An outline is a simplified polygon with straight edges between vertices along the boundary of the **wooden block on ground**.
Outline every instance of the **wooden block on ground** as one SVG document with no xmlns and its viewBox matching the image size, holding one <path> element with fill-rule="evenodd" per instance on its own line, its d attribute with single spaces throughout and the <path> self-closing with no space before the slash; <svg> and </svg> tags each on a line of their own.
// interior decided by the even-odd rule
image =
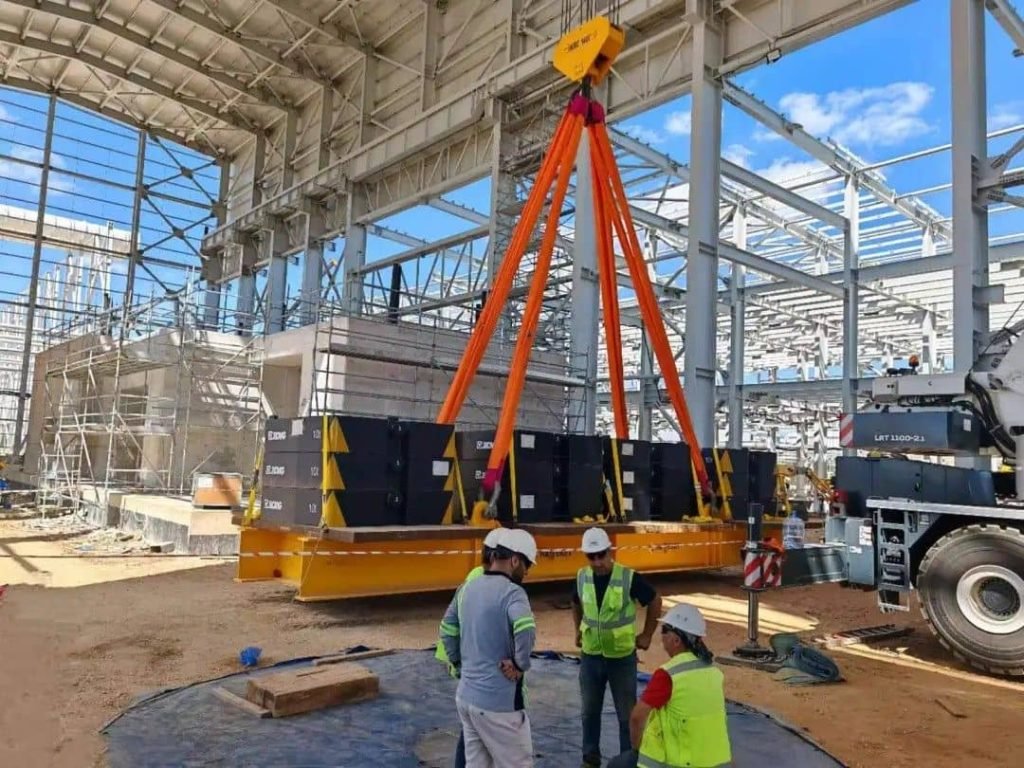
<svg viewBox="0 0 1024 768">
<path fill-rule="evenodd" d="M 312 661 L 313 666 L 319 666 L 327 664 L 336 664 L 389 655 L 394 653 L 394 649 L 377 649 L 347 654 L 342 654 L 320 657 Z"/>
<path fill-rule="evenodd" d="M 213 694 L 226 703 L 262 719 L 271 717 L 271 712 L 221 687 L 217 687 L 213 689 Z"/>
<path fill-rule="evenodd" d="M 270 711 L 273 717 L 283 717 L 375 697 L 379 691 L 379 679 L 374 673 L 360 665 L 352 663 L 341 663 L 317 667 L 305 667 L 299 670 L 255 677 L 248 681 L 247 700 Z"/>
</svg>

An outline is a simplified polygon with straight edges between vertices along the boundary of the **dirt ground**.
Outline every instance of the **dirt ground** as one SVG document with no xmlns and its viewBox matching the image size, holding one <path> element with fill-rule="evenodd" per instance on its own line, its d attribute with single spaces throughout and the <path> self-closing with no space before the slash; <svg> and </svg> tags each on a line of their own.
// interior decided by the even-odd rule
<svg viewBox="0 0 1024 768">
<path fill-rule="evenodd" d="M 296 604 L 289 589 L 274 583 L 238 584 L 232 581 L 234 565 L 190 558 L 80 560 L 64 558 L 77 536 L 27 529 L 24 523 L 0 522 L 0 583 L 9 585 L 0 600 L 0 766 L 103 766 L 104 742 L 97 730 L 138 694 L 239 670 L 238 650 L 253 644 L 262 647 L 264 664 L 302 655 L 329 653 L 354 644 L 400 648 L 423 648 L 435 642 L 438 621 L 450 596 L 441 594 L 324 604 Z M 926 766 L 933 768 L 1019 766 L 1024 749 L 1024 685 L 979 676 L 953 664 L 915 612 L 895 619 L 914 628 L 911 635 L 884 645 L 834 653 L 847 681 L 837 685 L 792 689 L 757 671 L 725 667 L 728 697 L 768 709 L 797 726 L 851 767 Z M 763 602 L 762 632 L 801 631 L 810 635 L 889 622 L 876 612 L 873 595 L 829 586 L 776 592 Z M 697 602 L 711 622 L 710 646 L 721 654 L 743 641 L 746 607 L 734 573 L 655 576 L 655 583 L 665 598 Z M 529 586 L 543 649 L 574 651 L 566 584 Z M 640 654 L 648 671 L 663 661 L 660 649 Z"/>
</svg>

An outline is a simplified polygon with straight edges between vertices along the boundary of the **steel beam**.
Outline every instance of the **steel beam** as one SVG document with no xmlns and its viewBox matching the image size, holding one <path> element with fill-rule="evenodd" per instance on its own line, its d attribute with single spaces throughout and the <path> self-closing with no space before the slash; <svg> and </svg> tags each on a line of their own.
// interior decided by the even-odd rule
<svg viewBox="0 0 1024 768">
<path fill-rule="evenodd" d="M 222 110 L 200 99 L 185 96 L 152 78 L 135 73 L 128 67 L 122 67 L 105 58 L 84 51 L 77 51 L 73 45 L 57 43 L 32 37 L 24 37 L 13 32 L 0 31 L 0 43 L 17 47 L 78 62 L 94 70 L 135 86 L 234 128 L 246 131 L 254 131 L 253 123 L 236 111 L 232 114 Z"/>
<path fill-rule="evenodd" d="M 244 80 L 205 65 L 200 61 L 190 58 L 174 48 L 117 22 L 100 14 L 47 0 L 6 0 L 6 4 L 21 7 L 29 11 L 80 23 L 90 28 L 98 29 L 112 36 L 130 43 L 141 49 L 149 51 L 164 59 L 240 94 L 252 97 L 262 104 L 279 109 L 284 109 L 288 106 L 270 90 L 259 86 L 250 87 Z"/>
<path fill-rule="evenodd" d="M 272 7 L 283 15 L 290 17 L 329 39 L 364 55 L 376 52 L 372 44 L 362 40 L 356 35 L 332 20 L 337 14 L 339 6 L 335 3 L 335 9 L 329 12 L 323 18 L 304 9 L 294 0 L 263 0 L 264 4 Z"/>
<path fill-rule="evenodd" d="M 177 0 L 147 0 L 174 15 L 188 21 L 246 52 L 252 54 L 293 74 L 312 82 L 323 84 L 328 81 L 321 74 L 297 60 L 286 58 L 278 51 L 226 26 L 214 18 L 193 9 Z"/>
<path fill-rule="evenodd" d="M 702 446 L 715 446 L 715 405 L 718 272 L 722 93 L 721 81 L 709 77 L 723 62 L 723 41 L 716 20 L 701 0 L 687 0 L 687 18 L 693 28 L 691 71 L 700 74 L 693 79 L 690 146 L 691 183 L 689 189 L 689 229 L 686 277 L 687 298 L 686 313 L 685 389 L 696 438 Z"/>
<path fill-rule="evenodd" d="M 1016 47 L 1014 51 L 1015 56 L 1024 55 L 1024 21 L 1009 0 L 986 0 L 985 5 L 996 20 L 1010 37 Z"/>
<path fill-rule="evenodd" d="M 931 226 L 937 234 L 949 241 L 953 237 L 951 228 L 938 212 L 917 198 L 898 195 L 877 171 L 865 170 L 865 164 L 846 150 L 813 137 L 798 124 L 794 123 L 749 93 L 730 81 L 725 81 L 723 91 L 725 99 L 814 158 L 834 169 L 843 176 L 856 175 L 861 186 L 911 220 L 923 226 Z"/>
<path fill-rule="evenodd" d="M 51 168 L 55 115 L 57 103 L 56 95 L 51 94 L 48 103 L 41 170 L 31 270 L 28 291 L 21 365 L 19 375 L 18 402 L 14 430 L 13 452 L 16 456 L 21 450 L 25 416 L 25 407 L 29 394 L 28 390 L 29 368 L 32 357 L 38 294 L 39 276 L 43 245 L 43 234 L 47 205 L 49 177 Z"/>
</svg>

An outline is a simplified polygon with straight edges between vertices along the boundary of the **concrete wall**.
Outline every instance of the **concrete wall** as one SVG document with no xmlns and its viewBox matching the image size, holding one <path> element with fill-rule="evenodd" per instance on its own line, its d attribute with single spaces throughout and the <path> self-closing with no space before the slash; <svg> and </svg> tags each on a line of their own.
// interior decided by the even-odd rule
<svg viewBox="0 0 1024 768">
<path fill-rule="evenodd" d="M 324 407 L 353 414 L 391 416 L 430 421 L 436 418 L 468 339 L 467 335 L 408 324 L 395 325 L 361 318 L 335 318 L 332 331 L 324 327 L 318 335 L 312 326 L 269 336 L 266 341 L 267 372 L 278 375 L 277 369 L 288 370 L 287 380 L 275 382 L 274 402 L 287 386 L 295 393 L 294 372 L 299 371 L 297 414 L 307 414 L 315 376 L 320 400 L 314 404 L 317 411 Z M 501 404 L 512 347 L 491 344 L 458 419 L 460 426 L 487 428 L 495 425 Z M 557 431 L 563 428 L 565 390 L 561 385 L 528 381 L 522 396 L 518 422 L 522 427 Z M 561 373 L 561 361 L 555 356 L 536 353 L 531 368 L 536 372 Z M 326 348 L 329 344 L 339 353 L 332 355 L 313 350 Z"/>
</svg>

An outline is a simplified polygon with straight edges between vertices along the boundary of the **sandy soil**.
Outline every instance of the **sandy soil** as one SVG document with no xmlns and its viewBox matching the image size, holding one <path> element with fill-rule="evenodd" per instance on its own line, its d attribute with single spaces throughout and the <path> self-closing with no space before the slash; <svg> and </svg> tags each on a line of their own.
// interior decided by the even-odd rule
<svg viewBox="0 0 1024 768">
<path fill-rule="evenodd" d="M 239 584 L 232 582 L 233 566 L 190 559 L 105 560 L 32 559 L 32 554 L 67 550 L 67 541 L 33 540 L 48 535 L 0 522 L 0 584 L 11 583 L 0 602 L 0 765 L 47 766 L 102 766 L 104 744 L 96 731 L 139 693 L 235 671 L 240 648 L 261 645 L 266 663 L 306 654 L 325 654 L 356 643 L 379 647 L 422 648 L 434 642 L 438 620 L 450 596 L 435 595 L 308 605 L 293 602 L 290 590 L 273 583 Z M 726 667 L 728 696 L 769 709 L 796 725 L 850 766 L 929 766 L 933 768 L 1017 766 L 1024 751 L 1024 685 L 984 678 L 952 663 L 915 614 L 896 618 L 915 628 L 912 635 L 884 646 L 834 654 L 848 681 L 839 685 L 792 689 L 760 672 Z M 828 586 L 777 592 L 764 602 L 763 631 L 796 630 L 814 636 L 825 632 L 883 623 L 872 595 Z M 744 638 L 745 602 L 734 574 L 660 576 L 655 582 L 665 597 L 699 602 L 712 623 L 711 646 L 718 652 L 728 651 Z M 565 585 L 535 585 L 529 589 L 538 621 L 540 647 L 572 652 L 573 637 Z M 662 661 L 660 650 L 641 654 L 648 670 Z M 963 717 L 953 716 L 938 700 Z"/>
</svg>

